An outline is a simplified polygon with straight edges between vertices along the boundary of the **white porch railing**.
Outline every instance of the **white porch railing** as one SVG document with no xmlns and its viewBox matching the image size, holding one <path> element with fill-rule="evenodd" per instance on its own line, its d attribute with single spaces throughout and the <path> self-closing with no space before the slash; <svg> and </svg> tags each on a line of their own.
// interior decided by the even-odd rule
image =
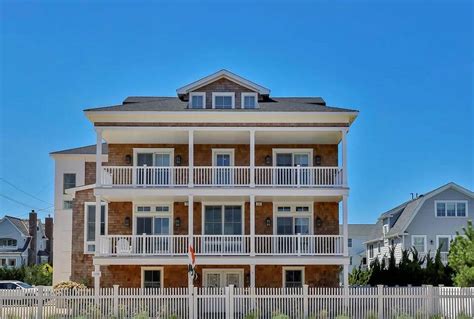
<svg viewBox="0 0 474 319">
<path fill-rule="evenodd" d="M 189 235 L 107 235 L 100 237 L 99 250 L 101 256 L 146 256 L 150 255 L 157 256 L 186 255 L 188 251 Z M 312 255 L 343 255 L 343 236 L 339 235 L 255 235 L 255 255 L 280 255 L 289 256 Z M 193 235 L 193 245 L 196 255 L 224 255 L 247 256 L 252 255 L 251 246 L 252 237 L 248 235 Z"/>
<path fill-rule="evenodd" d="M 105 256 L 135 256 L 158 255 L 186 255 L 188 252 L 188 235 L 108 235 L 106 236 L 101 236 L 99 245 L 100 251 L 100 255 Z"/>
<path fill-rule="evenodd" d="M 343 255 L 343 245 L 344 241 L 342 235 L 255 235 L 255 250 L 256 255 L 335 255 Z"/>
<path fill-rule="evenodd" d="M 339 187 L 343 186 L 343 169 L 339 167 L 255 167 L 255 187 Z M 104 166 L 102 170 L 101 184 L 105 186 L 157 187 L 175 187 L 188 186 L 189 182 L 189 167 L 183 167 L 112 166 L 111 166 Z M 194 186 L 198 187 L 202 186 L 211 187 L 232 187 L 249 186 L 252 184 L 250 167 L 236 166 L 225 167 L 207 166 L 197 166 L 193 168 Z"/>
</svg>

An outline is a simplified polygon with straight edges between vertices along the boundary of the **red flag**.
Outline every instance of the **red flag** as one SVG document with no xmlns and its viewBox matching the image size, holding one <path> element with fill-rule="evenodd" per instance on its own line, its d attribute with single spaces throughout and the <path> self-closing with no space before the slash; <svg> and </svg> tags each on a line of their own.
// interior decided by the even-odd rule
<svg viewBox="0 0 474 319">
<path fill-rule="evenodd" d="M 188 255 L 192 268 L 194 268 L 195 264 L 195 254 L 194 249 L 191 245 L 189 246 Z"/>
</svg>

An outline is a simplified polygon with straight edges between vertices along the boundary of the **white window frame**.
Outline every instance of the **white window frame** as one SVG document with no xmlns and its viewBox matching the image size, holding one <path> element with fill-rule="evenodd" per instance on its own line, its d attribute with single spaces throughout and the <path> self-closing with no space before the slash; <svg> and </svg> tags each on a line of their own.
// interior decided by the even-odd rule
<svg viewBox="0 0 474 319">
<path fill-rule="evenodd" d="M 448 238 L 448 253 L 451 245 L 451 241 L 454 240 L 453 235 L 436 235 L 436 249 L 440 248 L 439 247 L 439 239 L 442 238 Z"/>
<path fill-rule="evenodd" d="M 216 156 L 220 154 L 230 155 L 230 166 L 234 166 L 235 164 L 235 149 L 231 148 L 213 148 L 212 151 L 212 166 L 215 167 L 216 165 Z"/>
<path fill-rule="evenodd" d="M 424 240 L 424 251 L 418 251 L 418 253 L 427 253 L 427 235 L 411 235 L 411 247 L 413 248 L 415 246 L 414 243 L 414 239 L 417 238 L 423 238 Z"/>
<path fill-rule="evenodd" d="M 367 252 L 368 250 L 368 258 L 370 259 L 374 258 L 375 254 L 374 246 L 373 244 L 369 244 L 368 247 Z"/>
<path fill-rule="evenodd" d="M 219 273 L 221 282 L 220 281 L 220 286 L 223 287 L 222 282 L 222 281 L 224 277 L 223 275 L 230 273 L 237 273 L 239 276 L 239 283 L 240 287 L 244 288 L 244 269 L 242 268 L 205 268 L 207 269 L 202 269 L 203 282 L 203 286 L 207 288 L 207 276 L 208 274 Z"/>
<path fill-rule="evenodd" d="M 174 235 L 174 203 L 166 202 L 161 203 L 153 202 L 154 203 L 146 202 L 133 202 L 133 219 L 132 223 L 133 227 L 132 231 L 134 235 L 143 235 L 141 234 L 137 234 L 137 217 L 147 217 L 151 218 L 162 217 L 169 217 L 170 221 L 170 235 Z M 138 212 L 138 206 L 150 206 L 150 212 Z M 167 206 L 170 210 L 167 212 L 157 212 L 155 207 L 160 207 L 163 206 Z M 154 234 L 154 221 L 152 224 L 152 231 Z"/>
<path fill-rule="evenodd" d="M 87 207 L 90 206 L 94 206 L 97 204 L 94 202 L 85 202 L 84 205 L 84 254 L 93 254 L 96 252 L 94 251 L 88 251 L 88 245 L 94 244 L 96 248 L 97 246 L 97 242 L 96 244 L 97 239 L 97 237 L 95 241 L 87 241 Z M 106 202 L 101 202 L 101 206 L 105 206 L 105 235 L 109 234 L 108 233 L 108 203 Z M 98 215 L 99 216 L 96 211 L 96 219 Z"/>
<path fill-rule="evenodd" d="M 215 97 L 222 96 L 230 96 L 232 99 L 232 105 L 231 109 L 235 109 L 235 92 L 212 92 L 212 109 L 216 109 L 215 102 Z"/>
<path fill-rule="evenodd" d="M 435 200 L 434 203 L 434 210 L 435 218 L 466 218 L 469 216 L 468 205 L 468 201 L 466 200 Z M 455 216 L 447 216 L 447 204 L 449 203 L 454 203 L 455 205 Z M 464 216 L 458 216 L 457 207 L 457 203 L 464 203 L 465 205 L 465 211 L 466 215 Z M 437 204 L 440 203 L 444 203 L 445 205 L 445 216 L 438 216 L 437 213 Z"/>
<path fill-rule="evenodd" d="M 163 288 L 164 284 L 164 267 L 141 267 L 141 288 L 144 288 L 144 275 L 145 271 L 160 271 L 160 288 Z"/>
<path fill-rule="evenodd" d="M 174 148 L 133 148 L 133 166 L 137 166 L 137 157 L 139 153 L 156 154 L 156 153 L 165 154 L 169 154 L 170 156 L 170 164 L 169 168 L 174 166 Z"/>
<path fill-rule="evenodd" d="M 192 97 L 195 96 L 202 96 L 203 98 L 203 105 L 202 109 L 206 109 L 206 92 L 192 92 L 190 93 L 189 94 L 189 109 L 201 109 L 198 107 L 193 107 L 192 104 Z"/>
<path fill-rule="evenodd" d="M 273 148 L 272 152 L 273 162 L 273 167 L 277 167 L 276 155 L 282 153 L 291 153 L 292 155 L 292 161 L 294 164 L 294 156 L 297 155 L 304 154 L 308 154 L 309 158 L 308 163 L 308 167 L 313 167 L 313 151 L 315 151 L 311 148 L 303 148 L 299 149 L 293 148 Z M 292 166 L 290 167 L 294 167 L 296 166 Z"/>
<path fill-rule="evenodd" d="M 236 203 L 228 202 L 202 202 L 201 209 L 201 229 L 202 235 L 206 236 L 204 235 L 205 230 L 205 207 L 208 206 L 221 206 L 222 212 L 223 214 L 224 212 L 224 207 L 227 206 L 241 206 L 242 216 L 242 232 L 241 236 L 245 236 L 245 202 L 234 202 Z M 222 230 L 222 234 L 224 234 L 224 216 L 222 216 L 222 225 L 221 223 Z M 240 235 L 236 235 L 234 236 L 238 236 Z"/>
<path fill-rule="evenodd" d="M 259 107 L 258 100 L 258 94 L 254 92 L 245 92 L 241 93 L 241 107 L 242 109 L 246 109 L 244 103 L 245 97 L 254 97 L 255 99 L 255 107 L 253 108 L 246 108 L 249 109 L 256 109 Z"/>
<path fill-rule="evenodd" d="M 304 266 L 300 266 L 294 267 L 296 266 L 292 266 L 290 267 L 282 267 L 282 288 L 285 288 L 286 286 L 286 271 L 290 270 L 291 271 L 298 270 L 302 272 L 302 286 L 305 285 L 305 268 Z"/>
<path fill-rule="evenodd" d="M 273 234 L 277 236 L 277 217 L 292 217 L 294 221 L 294 219 L 300 217 L 309 217 L 309 235 L 314 235 L 314 202 L 297 202 L 299 203 L 291 202 L 273 202 Z M 305 207 L 309 207 L 309 212 L 296 212 L 296 207 Z M 278 207 L 290 207 L 290 212 L 278 212 Z M 294 227 L 293 230 L 294 233 Z"/>
</svg>

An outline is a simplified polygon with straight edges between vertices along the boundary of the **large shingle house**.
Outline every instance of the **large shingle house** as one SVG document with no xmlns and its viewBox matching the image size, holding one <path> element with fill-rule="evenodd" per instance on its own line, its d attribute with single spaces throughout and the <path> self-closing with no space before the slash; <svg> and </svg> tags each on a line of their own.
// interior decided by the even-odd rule
<svg viewBox="0 0 474 319">
<path fill-rule="evenodd" d="M 376 257 L 380 261 L 384 258 L 388 258 L 391 247 L 395 250 L 396 263 L 400 262 L 402 251 L 415 248 L 421 256 L 434 255 L 436 250 L 440 247 L 442 261 L 446 262 L 450 244 L 458 232 L 462 233 L 462 228 L 466 226 L 468 220 L 472 220 L 472 209 L 474 205 L 474 192 L 454 183 L 449 183 L 436 189 L 412 199 L 380 215 L 368 241 L 366 243 L 368 261 L 369 265 Z"/>
<path fill-rule="evenodd" d="M 344 284 L 348 284 L 347 201 L 349 193 L 347 174 L 347 136 L 350 126 L 359 113 L 355 110 L 328 106 L 321 97 L 273 97 L 268 89 L 224 69 L 178 89 L 175 97 L 128 97 L 119 105 L 86 109 L 84 114 L 94 127 L 98 146 L 89 146 L 51 153 L 56 165 L 55 176 L 56 185 L 55 206 L 57 224 L 55 254 L 63 259 L 54 269 L 54 281 L 69 279 L 105 287 L 117 284 L 127 287 L 178 287 L 197 286 L 218 287 L 233 284 L 240 287 L 292 287 L 307 284 L 311 286 L 339 286 L 339 271 L 343 271 Z M 193 279 L 188 273 L 190 248 L 195 252 L 197 276 Z M 343 226 L 339 232 L 339 221 Z"/>
</svg>

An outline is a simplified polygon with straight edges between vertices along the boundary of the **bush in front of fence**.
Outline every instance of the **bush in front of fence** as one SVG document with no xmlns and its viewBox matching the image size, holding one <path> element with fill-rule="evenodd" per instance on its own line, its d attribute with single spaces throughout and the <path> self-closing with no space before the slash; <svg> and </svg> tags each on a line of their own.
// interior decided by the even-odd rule
<svg viewBox="0 0 474 319">
<path fill-rule="evenodd" d="M 16 280 L 25 282 L 31 285 L 52 286 L 52 278 L 53 268 L 49 264 L 45 263 L 40 265 L 23 266 L 18 268 L 14 268 L 5 266 L 0 268 L 0 280 Z"/>
<path fill-rule="evenodd" d="M 468 221 L 467 227 L 463 228 L 464 236 L 460 236 L 458 232 L 454 241 L 451 245 L 448 259 L 449 263 L 455 272 L 454 277 L 454 283 L 460 287 L 474 287 L 474 229 L 471 221 Z"/>
</svg>

